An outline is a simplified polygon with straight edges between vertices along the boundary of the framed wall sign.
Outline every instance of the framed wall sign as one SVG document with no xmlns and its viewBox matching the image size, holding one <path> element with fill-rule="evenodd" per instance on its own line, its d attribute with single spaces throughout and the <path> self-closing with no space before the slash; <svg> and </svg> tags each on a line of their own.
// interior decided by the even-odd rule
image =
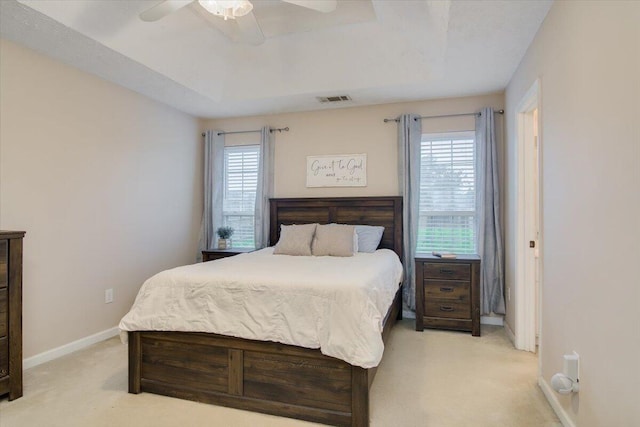
<svg viewBox="0 0 640 427">
<path fill-rule="evenodd" d="M 366 154 L 348 154 L 344 155 L 307 156 L 307 174 L 306 187 L 363 187 L 367 185 L 366 172 Z"/>
</svg>

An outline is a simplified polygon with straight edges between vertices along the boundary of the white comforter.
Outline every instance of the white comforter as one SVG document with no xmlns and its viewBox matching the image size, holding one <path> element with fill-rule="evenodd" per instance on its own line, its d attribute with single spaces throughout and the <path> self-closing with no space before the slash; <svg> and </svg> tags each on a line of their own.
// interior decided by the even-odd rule
<svg viewBox="0 0 640 427">
<path fill-rule="evenodd" d="M 381 360 L 384 347 L 381 335 L 384 317 L 393 300 L 402 276 L 402 266 L 394 251 L 384 249 L 371 253 L 359 253 L 352 257 L 325 257 L 273 255 L 273 247 L 257 251 L 218 260 L 175 268 L 156 274 L 143 284 L 130 311 L 120 322 L 120 331 L 152 330 L 206 332 L 265 341 L 272 341 L 310 348 L 320 348 L 322 353 L 365 368 L 377 366 Z"/>
</svg>

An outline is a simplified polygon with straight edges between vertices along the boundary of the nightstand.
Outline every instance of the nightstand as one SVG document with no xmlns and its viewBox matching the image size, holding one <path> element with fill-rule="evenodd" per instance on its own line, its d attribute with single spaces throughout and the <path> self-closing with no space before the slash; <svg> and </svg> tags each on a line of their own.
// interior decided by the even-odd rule
<svg viewBox="0 0 640 427">
<path fill-rule="evenodd" d="M 416 306 L 416 330 L 421 331 L 425 328 L 436 328 L 467 331 L 472 332 L 472 336 L 480 336 L 480 291 L 479 287 L 480 273 L 480 257 L 476 255 L 459 255 L 454 259 L 442 258 L 424 254 L 417 254 L 415 260 Z"/>
<path fill-rule="evenodd" d="M 253 248 L 231 248 L 229 249 L 211 249 L 202 251 L 203 262 L 219 259 L 236 255 L 243 253 L 248 253 L 256 250 Z"/>
</svg>

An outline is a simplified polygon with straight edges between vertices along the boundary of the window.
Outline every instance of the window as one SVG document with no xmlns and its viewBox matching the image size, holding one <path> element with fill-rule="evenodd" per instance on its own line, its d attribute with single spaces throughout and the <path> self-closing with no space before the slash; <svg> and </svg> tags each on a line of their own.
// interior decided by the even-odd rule
<svg viewBox="0 0 640 427">
<path fill-rule="evenodd" d="M 259 145 L 225 146 L 224 155 L 224 184 L 223 207 L 223 219 L 224 225 L 233 227 L 234 233 L 232 237 L 233 247 L 242 248 L 255 248 L 254 227 L 254 214 L 258 175 L 258 163 L 260 151 Z"/>
<path fill-rule="evenodd" d="M 469 253 L 476 253 L 476 222 L 477 212 L 476 205 L 475 136 L 473 132 L 457 132 L 444 134 L 423 134 L 420 149 L 421 162 L 417 251 L 422 252 L 442 251 L 462 254 Z"/>
</svg>

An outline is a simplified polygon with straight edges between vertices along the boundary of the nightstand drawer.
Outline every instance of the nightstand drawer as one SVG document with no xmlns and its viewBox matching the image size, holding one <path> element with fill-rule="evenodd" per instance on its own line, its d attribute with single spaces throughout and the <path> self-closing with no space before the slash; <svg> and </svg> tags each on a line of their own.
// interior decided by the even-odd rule
<svg viewBox="0 0 640 427">
<path fill-rule="evenodd" d="M 439 299 L 431 299 L 425 301 L 425 316 L 464 319 L 471 319 L 470 305 L 468 301 L 460 302 L 462 301 Z"/>
<path fill-rule="evenodd" d="M 8 375 L 8 338 L 0 338 L 0 378 Z"/>
<path fill-rule="evenodd" d="M 470 282 L 456 281 L 434 280 L 424 280 L 424 295 L 426 300 L 434 299 L 440 299 L 464 301 L 469 301 L 470 295 Z"/>
<path fill-rule="evenodd" d="M 0 337 L 6 337 L 8 330 L 8 293 L 6 288 L 4 289 L 0 289 Z"/>
<path fill-rule="evenodd" d="M 470 280 L 471 277 L 470 264 L 454 263 L 432 263 L 428 262 L 424 263 L 423 270 L 424 278 L 435 279 L 464 280 Z"/>
<path fill-rule="evenodd" d="M 202 251 L 202 256 L 203 262 L 211 261 L 233 256 L 241 254 L 255 251 L 255 248 L 232 248 L 228 249 L 211 249 Z"/>
<path fill-rule="evenodd" d="M 204 253 L 203 251 L 203 262 L 211 261 L 233 256 L 237 255 L 237 253 L 227 252 L 223 253 L 219 252 L 212 253 L 214 252 L 208 252 Z"/>
</svg>

